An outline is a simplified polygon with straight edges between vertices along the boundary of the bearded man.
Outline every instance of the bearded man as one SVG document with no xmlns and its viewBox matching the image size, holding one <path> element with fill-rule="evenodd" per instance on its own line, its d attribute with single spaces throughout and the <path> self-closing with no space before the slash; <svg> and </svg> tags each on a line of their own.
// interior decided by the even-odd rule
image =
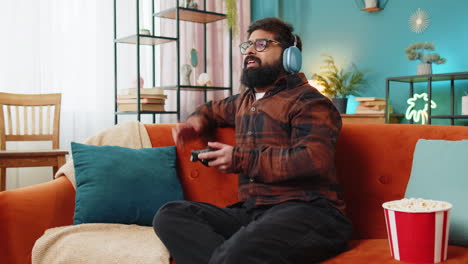
<svg viewBox="0 0 468 264">
<path fill-rule="evenodd" d="M 351 236 L 352 226 L 349 220 L 343 213 L 344 207 L 340 186 L 336 179 L 334 163 L 335 146 L 342 124 L 340 115 L 331 102 L 310 85 L 303 73 L 298 73 L 297 65 L 289 65 L 289 48 L 297 49 L 300 57 L 301 39 L 293 33 L 292 26 L 277 18 L 265 18 L 252 23 L 247 31 L 249 40 L 240 45 L 240 51 L 245 56 L 241 81 L 247 90 L 219 101 L 212 101 L 198 107 L 183 124 L 179 124 L 173 131 L 174 140 L 177 145 L 197 136 L 202 136 L 217 127 L 235 127 L 236 143 L 232 146 L 216 142 L 209 142 L 208 146 L 216 150 L 200 154 L 198 159 L 210 159 L 209 165 L 224 172 L 239 173 L 238 203 L 222 208 L 207 203 L 188 201 L 171 202 L 162 207 L 155 216 L 153 225 L 156 233 L 166 246 L 177 264 L 206 264 L 305 263 L 309 264 L 321 261 L 342 252 Z"/>
</svg>

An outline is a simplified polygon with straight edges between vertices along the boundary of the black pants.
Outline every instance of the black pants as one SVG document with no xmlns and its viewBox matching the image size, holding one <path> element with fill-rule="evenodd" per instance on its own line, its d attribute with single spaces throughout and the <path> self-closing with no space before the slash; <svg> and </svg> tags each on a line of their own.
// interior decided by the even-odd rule
<svg viewBox="0 0 468 264">
<path fill-rule="evenodd" d="M 303 263 L 309 264 L 329 258 L 341 252 L 345 249 L 347 242 L 351 237 L 352 229 L 350 221 L 329 204 L 325 199 L 318 199 L 310 202 L 298 201 L 288 201 L 272 206 L 264 206 L 252 208 L 245 204 L 238 204 L 230 208 L 222 208 L 206 203 L 186 201 L 171 202 L 165 205 L 157 212 L 153 224 L 156 233 L 166 246 L 178 264 L 219 264 L 292 263 L 296 264 Z"/>
</svg>

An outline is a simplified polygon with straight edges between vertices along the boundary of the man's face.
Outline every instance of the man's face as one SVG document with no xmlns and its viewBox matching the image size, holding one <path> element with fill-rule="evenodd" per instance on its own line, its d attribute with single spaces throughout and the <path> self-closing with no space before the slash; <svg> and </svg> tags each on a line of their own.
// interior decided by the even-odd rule
<svg viewBox="0 0 468 264">
<path fill-rule="evenodd" d="M 264 51 L 257 51 L 254 44 L 249 47 L 244 55 L 244 66 L 241 78 L 241 82 L 248 87 L 261 88 L 273 84 L 278 78 L 281 73 L 283 73 L 282 58 L 283 48 L 277 42 L 273 33 L 259 29 L 254 31 L 250 36 L 249 41 L 254 42 L 259 39 L 274 40 L 277 43 L 267 42 Z"/>
</svg>

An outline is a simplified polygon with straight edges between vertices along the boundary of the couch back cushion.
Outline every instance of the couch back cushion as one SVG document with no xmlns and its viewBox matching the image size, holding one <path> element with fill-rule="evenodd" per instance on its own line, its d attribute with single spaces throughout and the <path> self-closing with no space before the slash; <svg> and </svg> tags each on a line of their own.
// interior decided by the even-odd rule
<svg viewBox="0 0 468 264">
<path fill-rule="evenodd" d="M 450 230 L 449 243 L 468 247 L 468 205 L 467 200 L 468 178 L 468 140 L 453 141 L 443 140 L 430 140 L 420 139 L 416 145 L 413 161 L 411 176 L 404 196 L 408 197 L 423 198 L 450 202 L 454 206 L 450 213 Z"/>
<path fill-rule="evenodd" d="M 429 139 L 457 140 L 468 139 L 468 127 L 456 126 L 382 124 L 345 124 L 343 128 L 337 143 L 336 164 L 338 177 L 343 186 L 343 196 L 347 206 L 346 211 L 354 225 L 354 238 L 386 238 L 386 230 L 383 210 L 380 204 L 384 202 L 403 198 L 411 172 L 413 154 L 416 143 L 420 138 Z M 177 147 L 177 158 L 178 174 L 184 190 L 185 199 L 208 202 L 221 206 L 237 202 L 237 177 L 231 174 L 226 176 L 214 169 L 208 168 L 199 163 L 190 163 L 189 158 L 191 149 L 200 149 L 205 147 L 204 142 L 199 141 L 188 144 L 183 148 Z M 157 125 L 146 125 L 152 143 L 154 147 L 175 145 L 170 131 L 176 124 L 159 124 Z M 234 129 L 218 129 L 218 140 L 227 144 L 235 144 Z"/>
<path fill-rule="evenodd" d="M 220 206 L 225 206 L 237 202 L 238 198 L 237 194 L 238 180 L 236 174 L 225 174 L 213 168 L 206 167 L 199 162 L 190 162 L 191 150 L 198 149 L 204 149 L 207 144 L 200 139 L 184 145 L 183 148 L 177 145 L 177 173 L 183 189 L 184 195 L 187 200 L 208 202 Z M 146 128 L 149 134 L 151 142 L 153 147 L 174 146 L 171 130 L 175 127 L 175 124 L 145 124 Z M 218 129 L 217 136 L 217 141 L 227 144 L 234 145 L 235 141 L 234 130 L 226 128 Z"/>
<path fill-rule="evenodd" d="M 386 230 L 383 210 L 381 206 L 383 202 L 404 198 L 406 187 L 411 173 L 413 154 L 418 139 L 432 139 L 455 140 L 468 139 L 468 127 L 458 126 L 424 125 L 386 124 L 349 124 L 344 126 L 337 143 L 336 163 L 338 177 L 344 188 L 343 195 L 347 205 L 346 212 L 353 222 L 355 230 L 354 234 L 356 238 L 386 238 Z"/>
</svg>

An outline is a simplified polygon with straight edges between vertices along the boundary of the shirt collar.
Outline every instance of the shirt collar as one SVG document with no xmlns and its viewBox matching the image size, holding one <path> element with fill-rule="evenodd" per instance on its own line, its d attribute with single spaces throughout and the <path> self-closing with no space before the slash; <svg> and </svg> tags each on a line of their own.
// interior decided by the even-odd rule
<svg viewBox="0 0 468 264">
<path fill-rule="evenodd" d="M 266 90 L 265 96 L 275 94 L 283 90 L 293 89 L 294 88 L 308 82 L 307 78 L 305 77 L 304 73 L 300 72 L 301 73 L 291 74 L 285 75 L 284 77 L 278 80 L 270 87 Z M 249 88 L 248 91 L 254 94 L 255 94 L 255 92 L 254 88 Z"/>
</svg>

